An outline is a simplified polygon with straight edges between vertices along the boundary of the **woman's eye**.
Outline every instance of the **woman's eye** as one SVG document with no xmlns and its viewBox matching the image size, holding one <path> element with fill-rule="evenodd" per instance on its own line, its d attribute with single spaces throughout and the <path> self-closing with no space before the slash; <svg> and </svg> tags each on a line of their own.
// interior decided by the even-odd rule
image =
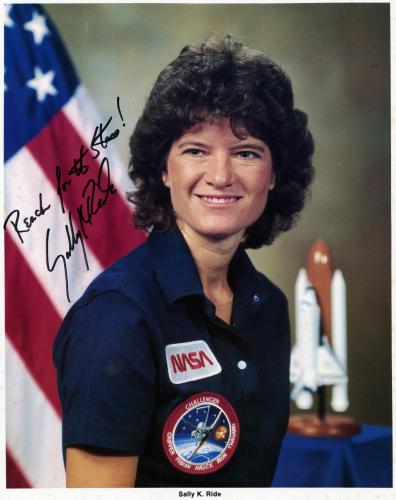
<svg viewBox="0 0 396 500">
<path fill-rule="evenodd" d="M 194 148 L 190 148 L 185 151 L 184 150 L 184 154 L 188 154 L 192 156 L 199 156 L 203 155 L 203 151 L 200 149 Z"/>
<path fill-rule="evenodd" d="M 250 159 L 259 158 L 259 155 L 256 153 L 252 151 L 241 151 L 237 153 L 241 158 L 246 159 Z"/>
</svg>

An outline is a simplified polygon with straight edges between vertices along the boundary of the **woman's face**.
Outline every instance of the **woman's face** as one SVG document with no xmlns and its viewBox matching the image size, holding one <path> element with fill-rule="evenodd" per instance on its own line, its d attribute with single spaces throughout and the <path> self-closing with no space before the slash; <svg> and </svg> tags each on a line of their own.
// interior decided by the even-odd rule
<svg viewBox="0 0 396 500">
<path fill-rule="evenodd" d="M 260 217 L 266 205 L 268 193 L 274 186 L 275 178 L 272 167 L 271 153 L 268 146 L 261 140 L 248 135 L 242 140 L 233 134 L 228 118 L 222 118 L 209 122 L 202 122 L 188 130 L 171 145 L 167 160 L 167 170 L 163 172 L 163 182 L 170 190 L 172 205 L 178 222 L 184 229 L 211 239 L 239 235 L 241 239 L 246 229 Z"/>
</svg>

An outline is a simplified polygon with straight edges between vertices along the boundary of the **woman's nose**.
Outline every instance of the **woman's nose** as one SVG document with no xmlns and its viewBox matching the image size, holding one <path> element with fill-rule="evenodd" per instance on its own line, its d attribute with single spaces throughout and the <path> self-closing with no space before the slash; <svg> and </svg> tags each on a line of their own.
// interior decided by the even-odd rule
<svg viewBox="0 0 396 500">
<path fill-rule="evenodd" d="M 206 182 L 214 187 L 219 188 L 223 188 L 232 185 L 234 182 L 234 177 L 235 177 L 232 163 L 231 158 L 228 154 L 223 153 L 221 154 L 213 155 L 209 163 L 205 178 Z"/>
</svg>

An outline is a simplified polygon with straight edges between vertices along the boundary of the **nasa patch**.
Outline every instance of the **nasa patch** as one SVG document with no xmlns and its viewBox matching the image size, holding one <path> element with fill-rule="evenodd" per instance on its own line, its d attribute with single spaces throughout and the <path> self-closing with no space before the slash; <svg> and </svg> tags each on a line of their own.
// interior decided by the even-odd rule
<svg viewBox="0 0 396 500">
<path fill-rule="evenodd" d="M 239 424 L 237 416 L 231 404 L 223 397 L 217 393 L 203 392 L 190 397 L 176 408 L 168 418 L 164 426 L 162 437 L 163 448 L 168 459 L 174 467 L 186 473 L 193 474 L 205 474 L 214 473 L 225 465 L 235 452 L 239 439 Z"/>
<path fill-rule="evenodd" d="M 169 378 L 172 383 L 179 384 L 213 376 L 221 372 L 221 367 L 215 356 L 205 341 L 200 340 L 195 341 L 171 344 L 165 346 L 165 352 Z"/>
</svg>

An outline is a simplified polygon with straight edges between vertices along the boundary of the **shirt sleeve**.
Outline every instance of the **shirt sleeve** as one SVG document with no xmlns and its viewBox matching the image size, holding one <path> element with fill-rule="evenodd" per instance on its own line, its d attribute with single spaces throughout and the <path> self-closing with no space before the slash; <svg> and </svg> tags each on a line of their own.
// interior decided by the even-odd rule
<svg viewBox="0 0 396 500">
<path fill-rule="evenodd" d="M 88 303 L 71 310 L 60 329 L 54 348 L 54 358 L 58 373 L 58 386 L 62 404 L 63 448 L 73 445 L 95 446 L 113 452 L 129 453 L 137 456 L 143 451 L 152 414 L 155 394 L 155 368 L 150 340 L 150 333 L 148 324 L 138 307 L 129 299 L 120 293 L 111 291 L 97 296 Z"/>
</svg>

